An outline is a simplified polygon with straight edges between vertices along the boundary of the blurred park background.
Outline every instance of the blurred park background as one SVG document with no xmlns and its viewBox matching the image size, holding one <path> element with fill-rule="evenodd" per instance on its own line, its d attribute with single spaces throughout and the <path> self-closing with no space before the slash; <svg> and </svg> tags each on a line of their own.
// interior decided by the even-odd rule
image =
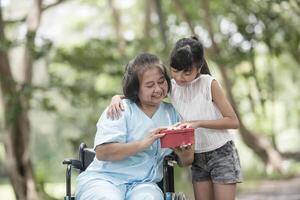
<svg viewBox="0 0 300 200">
<path fill-rule="evenodd" d="M 0 199 L 14 200 L 62 199 L 65 191 L 65 168 L 62 164 L 63 158 L 76 158 L 78 146 L 82 142 L 92 146 L 98 118 L 114 94 L 121 93 L 121 81 L 125 64 L 139 52 L 146 51 L 157 54 L 168 65 L 169 52 L 176 40 L 196 34 L 204 44 L 208 63 L 213 75 L 218 79 L 237 113 L 241 124 L 240 129 L 232 132 L 235 136 L 244 175 L 244 183 L 238 185 L 239 195 L 249 191 L 255 191 L 264 182 L 288 181 L 300 175 L 300 90 L 300 4 L 298 0 L 168 0 L 0 0 L 0 170 Z M 193 200 L 189 169 L 176 169 L 176 191 L 183 191 Z"/>
</svg>

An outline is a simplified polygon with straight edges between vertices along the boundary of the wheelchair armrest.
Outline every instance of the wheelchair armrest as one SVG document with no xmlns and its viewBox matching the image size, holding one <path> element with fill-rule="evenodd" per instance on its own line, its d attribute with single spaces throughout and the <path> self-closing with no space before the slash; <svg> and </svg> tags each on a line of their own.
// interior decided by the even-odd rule
<svg viewBox="0 0 300 200">
<path fill-rule="evenodd" d="M 66 165 L 70 165 L 72 167 L 76 169 L 82 170 L 83 169 L 82 162 L 78 160 L 72 159 L 64 159 L 62 163 L 62 164 Z"/>
<path fill-rule="evenodd" d="M 174 164 L 176 164 L 178 160 L 178 156 L 173 152 L 172 154 L 165 156 L 164 161 L 165 162 L 170 166 L 174 166 Z"/>
</svg>

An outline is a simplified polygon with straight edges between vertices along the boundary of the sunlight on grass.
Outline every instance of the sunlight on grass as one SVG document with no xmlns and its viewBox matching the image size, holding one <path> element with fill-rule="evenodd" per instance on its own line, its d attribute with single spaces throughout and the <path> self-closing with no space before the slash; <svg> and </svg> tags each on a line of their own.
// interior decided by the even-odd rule
<svg viewBox="0 0 300 200">
<path fill-rule="evenodd" d="M 8 184 L 1 184 L 0 187 L 0 199 L 11 200 L 15 200 L 15 199 L 12 187 Z"/>
<path fill-rule="evenodd" d="M 45 186 L 45 190 L 47 193 L 48 194 L 52 197 L 59 199 L 63 199 L 64 196 L 66 191 L 65 186 L 66 188 L 65 183 L 47 183 Z"/>
</svg>

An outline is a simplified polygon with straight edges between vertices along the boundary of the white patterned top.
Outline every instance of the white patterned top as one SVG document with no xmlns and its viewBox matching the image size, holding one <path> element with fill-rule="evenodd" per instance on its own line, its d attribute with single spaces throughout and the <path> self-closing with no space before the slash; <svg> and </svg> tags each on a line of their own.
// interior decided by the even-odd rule
<svg viewBox="0 0 300 200">
<path fill-rule="evenodd" d="M 212 80 L 216 79 L 209 75 L 201 75 L 186 86 L 179 86 L 172 78 L 172 90 L 170 96 L 172 104 L 179 113 L 184 121 L 199 120 L 214 120 L 219 119 L 223 117 L 221 113 L 218 108 L 212 100 L 212 95 L 211 88 Z M 211 151 L 216 149 L 222 146 L 227 142 L 233 140 L 233 136 L 229 133 L 227 129 L 219 129 L 197 128 L 195 132 L 195 152 L 198 153 Z"/>
</svg>

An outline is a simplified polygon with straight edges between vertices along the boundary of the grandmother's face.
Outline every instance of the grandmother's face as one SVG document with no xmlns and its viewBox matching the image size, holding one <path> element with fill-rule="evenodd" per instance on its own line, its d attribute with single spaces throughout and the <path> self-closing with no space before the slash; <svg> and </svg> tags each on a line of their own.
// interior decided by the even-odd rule
<svg viewBox="0 0 300 200">
<path fill-rule="evenodd" d="M 155 106 L 160 104 L 160 103 L 167 94 L 168 89 L 168 85 L 166 80 L 163 74 L 159 68 L 155 67 L 152 68 L 148 69 L 139 77 L 139 79 L 140 87 L 138 96 L 139 96 L 140 103 L 143 105 L 148 105 Z"/>
</svg>

